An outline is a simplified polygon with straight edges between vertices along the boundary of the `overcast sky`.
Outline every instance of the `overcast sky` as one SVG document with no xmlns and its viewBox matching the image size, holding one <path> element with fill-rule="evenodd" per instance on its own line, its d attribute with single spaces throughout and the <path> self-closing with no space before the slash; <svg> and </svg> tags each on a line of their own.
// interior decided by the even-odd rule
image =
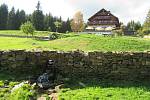
<svg viewBox="0 0 150 100">
<path fill-rule="evenodd" d="M 150 8 L 150 0 L 39 0 L 41 3 L 42 10 L 46 13 L 50 12 L 52 15 L 57 16 L 62 16 L 63 19 L 72 18 L 72 17 L 76 11 L 82 11 L 84 16 L 84 20 L 87 21 L 87 19 L 100 10 L 100 9 L 105 8 L 105 9 L 110 11 L 119 18 L 121 22 L 127 23 L 128 21 L 133 20 L 143 22 L 145 19 L 147 13 Z M 13 5 L 16 9 L 24 9 L 28 14 L 33 12 L 35 9 L 38 0 L 0 0 L 0 4 L 2 4 L 4 3 L 8 5 L 9 9 L 10 10 Z"/>
</svg>

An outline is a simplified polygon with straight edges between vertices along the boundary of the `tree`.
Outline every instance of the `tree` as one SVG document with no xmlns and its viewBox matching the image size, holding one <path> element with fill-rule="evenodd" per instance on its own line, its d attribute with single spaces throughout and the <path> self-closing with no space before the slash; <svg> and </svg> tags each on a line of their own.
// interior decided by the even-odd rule
<svg viewBox="0 0 150 100">
<path fill-rule="evenodd" d="M 66 24 L 66 31 L 72 32 L 70 31 L 72 31 L 71 28 L 71 23 L 69 18 L 68 17 Z"/>
<path fill-rule="evenodd" d="M 22 24 L 25 23 L 26 19 L 26 15 L 24 10 L 21 10 L 18 15 L 18 19 L 16 19 L 18 23 L 16 26 L 16 29 L 19 29 Z M 16 14 L 17 16 L 17 11 Z"/>
<path fill-rule="evenodd" d="M 55 22 L 54 23 L 56 28 L 56 32 L 58 32 L 58 30 L 62 25 L 62 23 L 58 21 L 57 21 Z"/>
<path fill-rule="evenodd" d="M 9 13 L 7 27 L 8 25 L 8 29 L 12 30 L 15 29 L 15 25 L 16 21 L 15 18 L 16 16 L 14 7 L 12 7 L 11 11 Z"/>
<path fill-rule="evenodd" d="M 148 13 L 145 21 L 142 29 L 143 34 L 150 34 L 150 9 Z"/>
<path fill-rule="evenodd" d="M 142 26 L 140 22 L 138 22 L 140 21 L 136 22 L 135 27 L 136 32 L 137 31 L 142 28 Z"/>
<path fill-rule="evenodd" d="M 26 23 L 22 24 L 20 28 L 23 32 L 24 33 L 28 35 L 29 34 L 31 34 L 33 37 L 35 29 L 34 28 L 32 23 L 28 21 Z"/>
<path fill-rule="evenodd" d="M 26 20 L 24 21 L 28 21 L 32 22 L 32 14 L 28 14 L 27 16 L 26 14 Z"/>
<path fill-rule="evenodd" d="M 71 27 L 74 32 L 79 32 L 83 31 L 84 27 L 83 15 L 80 11 L 76 13 L 75 14 L 71 22 Z"/>
<path fill-rule="evenodd" d="M 8 8 L 6 4 L 2 4 L 0 7 L 0 30 L 3 29 L 1 30 L 5 30 L 7 27 L 8 13 Z"/>
<path fill-rule="evenodd" d="M 33 24 L 36 30 L 40 31 L 44 30 L 44 16 L 42 10 L 40 10 L 40 3 L 38 0 L 38 3 L 36 7 L 37 9 L 33 12 L 32 19 Z"/>
<path fill-rule="evenodd" d="M 19 29 L 20 25 L 19 12 L 20 14 L 19 8 L 16 12 L 15 17 L 15 21 L 16 19 L 15 24 L 15 29 Z"/>
<path fill-rule="evenodd" d="M 131 21 L 127 24 L 126 29 L 126 30 L 133 31 L 138 31 L 141 27 L 141 26 L 140 22 L 137 22 Z"/>
<path fill-rule="evenodd" d="M 51 19 L 53 19 L 51 14 L 49 13 L 48 15 L 47 13 L 44 19 L 44 23 L 45 29 L 44 30 L 52 31 L 52 27 L 51 29 L 53 22 L 53 20 Z"/>
</svg>

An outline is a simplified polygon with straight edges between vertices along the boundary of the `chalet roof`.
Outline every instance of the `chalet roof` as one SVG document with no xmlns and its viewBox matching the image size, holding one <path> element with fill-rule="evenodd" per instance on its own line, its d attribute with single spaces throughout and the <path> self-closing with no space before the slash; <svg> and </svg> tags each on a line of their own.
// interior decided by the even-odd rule
<svg viewBox="0 0 150 100">
<path fill-rule="evenodd" d="M 103 8 L 104 9 L 102 9 L 95 14 L 91 17 L 87 20 L 89 20 L 96 16 L 103 16 L 107 15 L 108 17 L 108 15 L 112 16 L 116 18 L 119 18 L 115 16 L 109 11 L 108 11 Z"/>
<path fill-rule="evenodd" d="M 95 14 L 91 17 L 88 19 L 88 25 L 114 25 L 118 27 L 120 26 L 118 17 L 117 17 L 112 14 L 110 13 L 112 12 L 105 10 L 104 8 L 102 9 Z"/>
</svg>

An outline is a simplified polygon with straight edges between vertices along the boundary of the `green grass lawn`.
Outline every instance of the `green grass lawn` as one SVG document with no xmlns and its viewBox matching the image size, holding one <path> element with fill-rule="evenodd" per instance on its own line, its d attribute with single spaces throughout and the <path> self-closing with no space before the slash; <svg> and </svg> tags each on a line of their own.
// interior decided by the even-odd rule
<svg viewBox="0 0 150 100">
<path fill-rule="evenodd" d="M 77 50 L 77 49 L 85 51 L 150 51 L 150 40 L 136 37 L 124 37 L 126 36 L 120 37 L 107 37 L 94 35 L 84 34 L 79 35 L 75 34 L 64 34 L 66 35 L 62 35 L 62 38 L 54 40 L 48 41 L 44 41 L 28 38 L 22 38 L 0 37 L 0 50 L 4 50 L 21 49 L 25 49 L 30 50 L 34 49 L 47 50 L 53 50 L 68 51 Z M 0 31 L 0 35 L 1 33 L 5 34 L 10 33 L 12 32 L 13 35 L 13 31 Z M 40 35 L 41 37 L 43 33 L 45 36 L 45 33 L 40 32 L 39 34 L 42 34 Z M 48 34 L 46 32 L 47 36 Z M 16 32 L 15 30 L 14 32 Z"/>
<path fill-rule="evenodd" d="M 60 93 L 59 94 L 59 100 L 150 100 L 150 87 L 147 82 L 144 86 L 144 84 L 134 83 L 130 84 L 132 83 L 110 83 L 112 84 L 105 82 L 107 83 L 103 83 L 103 86 L 100 82 L 98 85 L 91 84 L 93 85 L 85 85 L 87 86 L 83 88 L 83 86 L 81 89 L 81 86 L 77 87 L 78 86 L 70 86 L 70 88 L 66 88 L 62 89 Z"/>
</svg>

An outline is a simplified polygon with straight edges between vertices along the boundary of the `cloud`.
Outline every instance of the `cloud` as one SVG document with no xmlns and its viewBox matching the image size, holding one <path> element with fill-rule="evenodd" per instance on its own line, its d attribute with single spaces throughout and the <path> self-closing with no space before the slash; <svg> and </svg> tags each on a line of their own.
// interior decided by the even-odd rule
<svg viewBox="0 0 150 100">
<path fill-rule="evenodd" d="M 73 17 L 74 13 L 79 10 L 83 13 L 85 21 L 90 17 L 101 9 L 104 8 L 107 10 L 111 11 L 112 13 L 118 17 L 119 17 L 120 21 L 126 23 L 131 20 L 139 21 L 142 22 L 144 21 L 148 11 L 150 9 L 150 5 L 149 0 L 111 0 L 40 0 L 42 8 L 42 11 L 43 9 L 44 13 L 48 13 L 50 12 L 55 16 L 62 16 L 63 19 L 67 19 L 69 17 Z M 32 13 L 35 9 L 36 3 L 37 5 L 38 0 L 0 0 L 0 4 L 5 3 L 9 6 L 9 10 L 12 6 L 15 6 L 15 8 L 23 9 L 28 13 Z"/>
<path fill-rule="evenodd" d="M 145 19 L 147 13 L 150 8 L 150 5 L 149 0 L 143 0 L 145 1 L 140 0 L 136 1 L 138 0 L 68 0 L 68 1 L 74 8 L 75 9 L 80 9 L 83 13 L 85 17 L 86 20 L 95 13 L 101 9 L 104 8 L 110 11 L 115 15 L 118 17 L 119 17 L 120 21 L 125 23 L 125 25 L 128 21 L 132 20 L 139 21 L 143 23 L 143 22 Z"/>
<path fill-rule="evenodd" d="M 73 13 L 74 15 L 74 11 L 71 6 L 72 5 L 67 4 L 69 3 L 64 0 L 0 0 L 0 4 L 3 4 L 4 3 L 8 5 L 10 11 L 11 7 L 13 7 L 14 5 L 15 9 L 19 9 L 17 8 L 25 10 L 28 14 L 32 13 L 36 8 L 37 2 L 40 1 L 41 5 L 41 9 L 42 9 L 44 13 L 49 13 L 49 11 L 52 15 L 60 17 L 58 16 L 62 16 L 62 18 L 66 20 L 68 17 L 72 17 Z"/>
</svg>

